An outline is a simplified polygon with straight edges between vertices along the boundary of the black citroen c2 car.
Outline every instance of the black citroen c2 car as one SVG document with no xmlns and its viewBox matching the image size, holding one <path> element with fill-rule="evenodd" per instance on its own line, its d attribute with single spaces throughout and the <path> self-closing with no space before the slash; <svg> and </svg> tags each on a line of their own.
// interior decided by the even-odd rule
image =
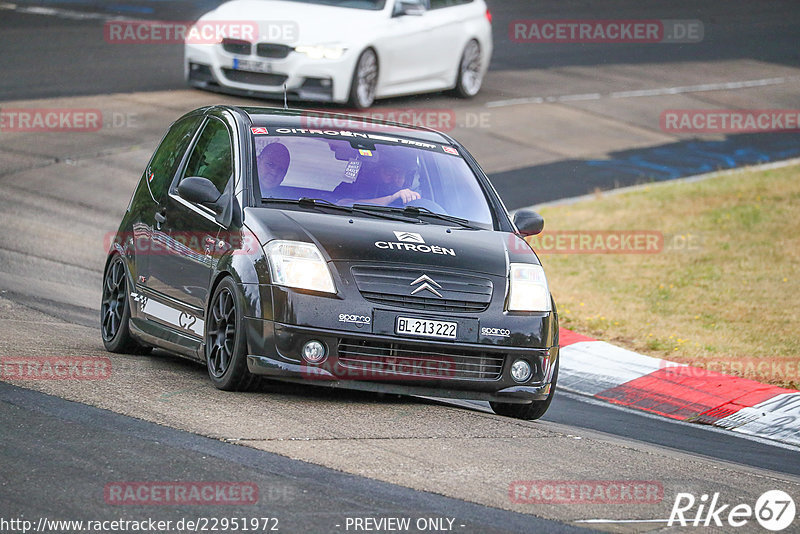
<svg viewBox="0 0 800 534">
<path fill-rule="evenodd" d="M 430 130 L 350 116 L 261 108 L 217 106 L 193 110 L 172 124 L 148 163 L 110 247 L 104 277 L 101 323 L 104 346 L 112 352 L 146 352 L 155 346 L 205 363 L 214 386 L 226 390 L 249 389 L 262 378 L 391 393 L 488 400 L 496 413 L 530 420 L 544 415 L 556 388 L 559 360 L 557 314 L 540 261 L 522 236 L 541 232 L 544 221 L 534 212 L 520 210 L 512 221 L 492 185 L 470 154 L 450 136 Z"/>
</svg>

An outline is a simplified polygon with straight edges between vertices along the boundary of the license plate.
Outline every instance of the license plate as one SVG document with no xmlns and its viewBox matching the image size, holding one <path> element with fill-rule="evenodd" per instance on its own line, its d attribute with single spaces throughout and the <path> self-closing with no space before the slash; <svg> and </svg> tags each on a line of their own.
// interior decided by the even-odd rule
<svg viewBox="0 0 800 534">
<path fill-rule="evenodd" d="M 450 339 L 456 339 L 457 323 L 406 317 L 397 317 L 395 330 L 397 334 L 401 334 L 417 336 Z"/>
<path fill-rule="evenodd" d="M 233 60 L 233 69 L 252 72 L 265 73 L 273 73 L 272 65 L 267 62 L 258 61 L 235 58 Z"/>
</svg>

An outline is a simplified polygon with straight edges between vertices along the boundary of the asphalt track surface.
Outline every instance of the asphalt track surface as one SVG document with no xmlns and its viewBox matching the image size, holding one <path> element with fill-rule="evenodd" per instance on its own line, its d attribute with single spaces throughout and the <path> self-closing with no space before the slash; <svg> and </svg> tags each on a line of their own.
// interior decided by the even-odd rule
<svg viewBox="0 0 800 534">
<path fill-rule="evenodd" d="M 278 515 L 287 532 L 331 532 L 345 516 L 454 516 L 464 532 L 564 531 L 588 518 L 651 519 L 667 517 L 675 491 L 720 491 L 734 498 L 753 499 L 766 489 L 784 489 L 800 502 L 798 450 L 619 409 L 569 394 L 558 395 L 542 422 L 520 423 L 486 414 L 486 406 L 270 386 L 256 395 L 227 396 L 210 388 L 201 367 L 163 354 L 145 358 L 113 357 L 115 376 L 105 384 L 17 383 L 40 393 L 0 383 L 0 517 L 103 518 L 157 516 L 162 519 L 201 515 L 231 516 L 235 510 L 110 507 L 102 501 L 102 486 L 112 480 L 246 480 L 258 483 L 262 496 L 257 510 L 236 510 L 249 516 Z M 788 158 L 799 153 L 796 133 L 674 139 L 656 133 L 642 121 L 653 101 L 615 101 L 604 96 L 630 87 L 676 87 L 729 80 L 786 79 L 767 88 L 710 91 L 696 98 L 694 106 L 797 107 L 798 5 L 793 2 L 749 3 L 625 2 L 492 2 L 497 45 L 485 91 L 472 103 L 453 103 L 445 96 L 394 99 L 380 106 L 453 106 L 459 115 L 493 110 L 491 132 L 458 127 L 453 134 L 466 142 L 489 172 L 510 208 L 643 181 L 667 179 L 726 166 Z M 168 47 L 113 48 L 98 40 L 98 18 L 46 16 L 8 9 L 0 11 L 0 97 L 1 101 L 88 96 L 104 103 L 109 93 L 137 93 L 110 99 L 124 111 L 141 108 L 140 129 L 113 131 L 103 139 L 71 137 L 40 145 L 35 138 L 0 138 L 3 235 L 0 239 L 0 355 L 103 355 L 95 320 L 102 256 L 96 244 L 115 225 L 155 140 L 180 106 L 164 98 L 173 92 L 190 107 L 205 94 L 185 91 L 180 76 L 180 48 Z M 652 47 L 580 45 L 512 46 L 503 29 L 515 18 L 672 18 L 704 20 L 707 35 L 702 44 Z M 507 501 L 508 482 L 521 479 L 644 479 L 664 482 L 665 502 L 649 507 L 515 505 Z M 193 17 L 214 4 L 199 2 L 58 2 L 38 4 L 75 13 L 181 20 Z M 558 129 L 577 112 L 608 126 L 609 108 L 625 128 L 612 130 L 619 142 L 607 145 L 595 129 L 580 137 L 581 127 Z M 601 94 L 595 103 L 508 105 L 508 100 L 533 96 L 589 94 Z M 535 146 L 514 145 L 518 154 L 493 154 L 530 130 L 532 116 L 543 131 Z M 664 525 L 606 523 L 592 527 L 633 533 L 660 528 Z M 659 106 L 685 107 L 681 96 L 665 95 Z M 141 91 L 160 91 L 149 99 Z"/>
<path fill-rule="evenodd" d="M 280 532 L 345 532 L 346 517 L 379 516 L 421 518 L 458 518 L 453 530 L 491 534 L 518 532 L 580 532 L 585 530 L 517 513 L 509 512 L 425 493 L 292 460 L 285 457 L 190 434 L 31 391 L 0 383 L 0 422 L 3 428 L 3 465 L 15 467 L 4 472 L 4 483 L 0 493 L 6 519 L 12 509 L 24 510 L 26 517 L 82 520 L 115 519 L 122 515 L 105 504 L 102 491 L 110 475 L 117 480 L 147 480 L 155 473 L 169 473 L 170 477 L 191 481 L 222 479 L 255 483 L 259 488 L 259 506 L 235 505 L 224 507 L 225 517 L 277 518 Z M 156 517 L 162 521 L 199 517 L 194 506 L 160 507 L 157 513 L 149 513 L 143 505 L 130 518 Z"/>
</svg>

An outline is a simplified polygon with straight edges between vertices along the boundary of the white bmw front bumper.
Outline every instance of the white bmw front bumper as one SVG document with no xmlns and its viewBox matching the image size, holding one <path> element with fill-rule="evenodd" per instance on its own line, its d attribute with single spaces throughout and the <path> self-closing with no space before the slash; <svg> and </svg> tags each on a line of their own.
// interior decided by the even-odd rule
<svg viewBox="0 0 800 534">
<path fill-rule="evenodd" d="M 284 97 L 284 82 L 290 98 L 299 100 L 344 103 L 348 100 L 351 81 L 357 58 L 357 52 L 346 50 L 339 59 L 313 59 L 289 47 L 285 57 L 267 57 L 260 55 L 256 44 L 251 45 L 249 54 L 236 54 L 225 50 L 221 44 L 185 44 L 184 74 L 189 85 L 205 89 L 216 90 L 247 96 Z M 279 52 L 273 55 L 283 55 Z"/>
</svg>

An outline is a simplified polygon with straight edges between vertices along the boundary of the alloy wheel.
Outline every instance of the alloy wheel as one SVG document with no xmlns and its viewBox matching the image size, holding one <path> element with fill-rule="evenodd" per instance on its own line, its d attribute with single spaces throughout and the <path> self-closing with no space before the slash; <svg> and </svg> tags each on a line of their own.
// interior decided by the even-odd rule
<svg viewBox="0 0 800 534">
<path fill-rule="evenodd" d="M 473 40 L 468 43 L 464 51 L 460 67 L 460 84 L 463 90 L 466 95 L 473 96 L 479 92 L 482 83 L 481 66 L 481 54 L 479 44 Z"/>
<path fill-rule="evenodd" d="M 357 86 L 356 91 L 358 102 L 361 107 L 370 107 L 374 101 L 377 83 L 378 67 L 376 54 L 371 50 L 366 50 L 359 59 L 357 69 L 356 78 Z"/>
<path fill-rule="evenodd" d="M 210 373 L 219 378 L 223 376 L 228 369 L 233 358 L 236 332 L 236 318 L 234 297 L 228 288 L 223 288 L 217 295 L 211 310 L 207 333 L 209 346 L 208 365 Z"/>
<path fill-rule="evenodd" d="M 115 338 L 121 326 L 122 322 L 127 298 L 125 270 L 122 259 L 115 259 L 107 271 L 103 287 L 103 296 L 101 308 L 102 320 L 102 334 L 104 339 L 109 341 Z"/>
</svg>

